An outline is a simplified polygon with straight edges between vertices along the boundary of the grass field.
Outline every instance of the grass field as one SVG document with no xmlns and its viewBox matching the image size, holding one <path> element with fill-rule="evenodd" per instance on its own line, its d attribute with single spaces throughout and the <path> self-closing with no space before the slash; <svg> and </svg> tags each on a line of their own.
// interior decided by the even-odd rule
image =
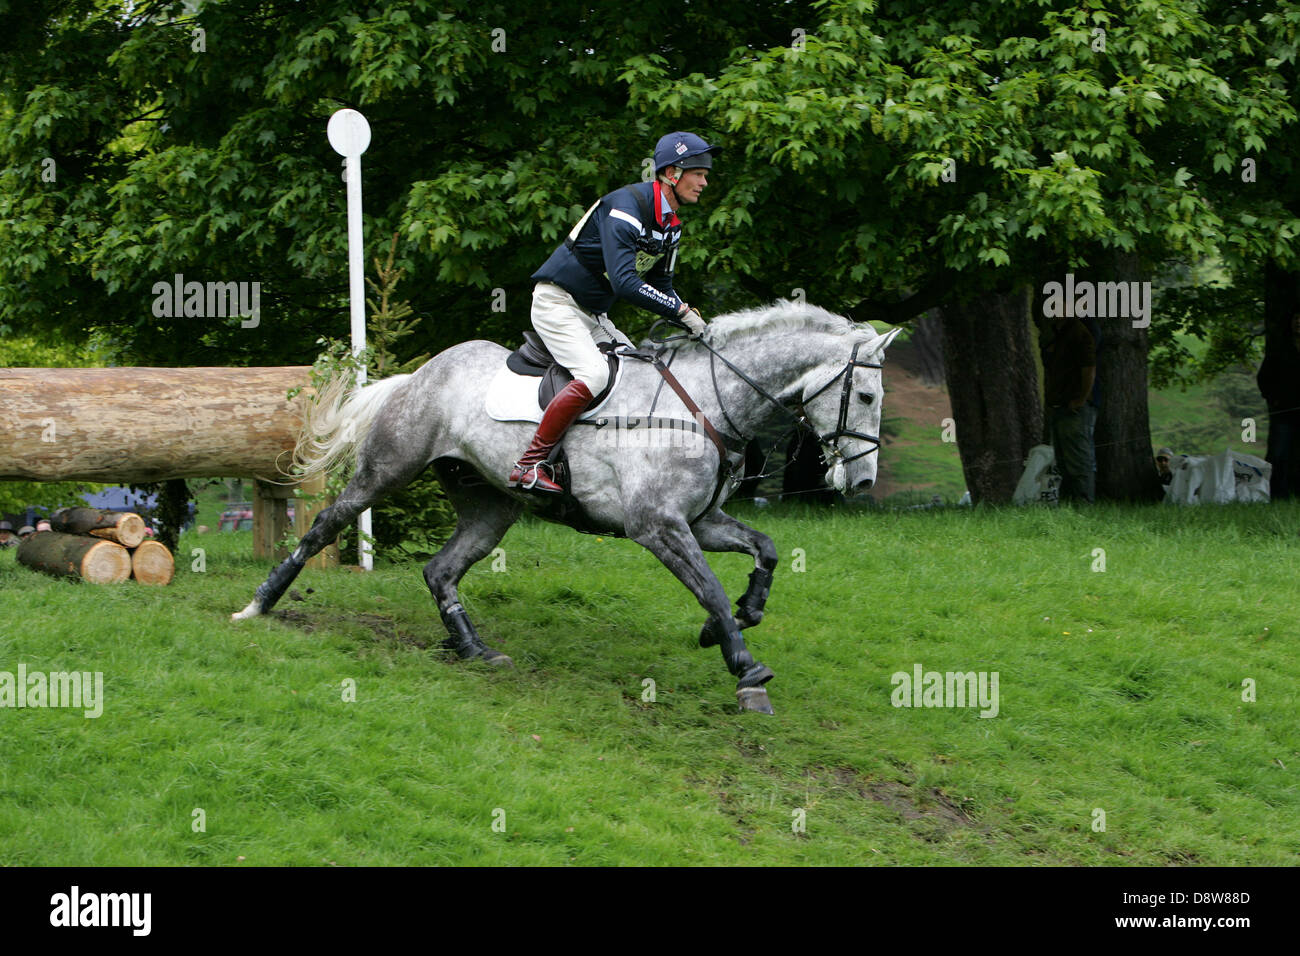
<svg viewBox="0 0 1300 956">
<path fill-rule="evenodd" d="M 1148 508 L 816 512 L 740 506 L 735 513 L 772 535 L 782 556 L 765 622 L 747 634 L 757 656 L 777 672 L 770 688 L 777 715 L 735 714 L 734 686 L 717 651 L 694 646 L 703 612 L 666 571 L 636 545 L 524 521 L 507 535 L 501 560 L 471 569 L 461 593 L 486 640 L 511 654 L 519 667 L 506 673 L 448 660 L 436 647 L 443 632 L 416 565 L 304 573 L 274 616 L 229 624 L 269 569 L 249 556 L 249 534 L 185 534 L 171 587 L 93 587 L 40 577 L 0 551 L 0 671 L 103 671 L 105 703 L 97 720 L 70 709 L 0 709 L 0 865 L 636 864 L 1294 864 L 1300 846 L 1298 507 Z M 999 673 L 998 716 L 983 719 L 976 708 L 895 708 L 891 675 L 923 670 Z M 733 597 L 742 589 L 749 559 L 731 554 L 711 558 Z M 1256 700 L 1243 700 L 1243 681 L 1254 681 Z"/>
</svg>

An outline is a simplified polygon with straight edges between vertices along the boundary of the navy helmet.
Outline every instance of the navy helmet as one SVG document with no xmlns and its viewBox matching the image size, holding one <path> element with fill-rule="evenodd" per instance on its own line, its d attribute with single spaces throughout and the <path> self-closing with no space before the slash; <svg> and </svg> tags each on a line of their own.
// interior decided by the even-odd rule
<svg viewBox="0 0 1300 956">
<path fill-rule="evenodd" d="M 656 146 L 653 157 L 656 175 L 668 166 L 674 165 L 681 169 L 704 168 L 712 168 L 712 154 L 720 153 L 720 146 L 710 146 L 704 139 L 692 133 L 679 131 L 670 133 L 660 138 Z"/>
</svg>

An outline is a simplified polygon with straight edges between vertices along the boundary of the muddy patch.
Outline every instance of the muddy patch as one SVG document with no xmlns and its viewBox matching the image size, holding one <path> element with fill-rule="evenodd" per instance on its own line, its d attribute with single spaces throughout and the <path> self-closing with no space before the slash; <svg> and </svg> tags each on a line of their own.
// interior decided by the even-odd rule
<svg viewBox="0 0 1300 956">
<path fill-rule="evenodd" d="M 930 842 L 940 840 L 953 830 L 977 826 L 960 804 L 938 788 L 920 788 L 895 780 L 870 778 L 849 767 L 830 768 L 813 768 L 805 774 L 809 779 L 834 788 L 848 790 L 866 800 L 882 804 L 898 814 L 900 818 L 910 824 L 916 835 Z"/>
<path fill-rule="evenodd" d="M 270 611 L 271 617 L 307 633 L 313 633 L 320 625 L 344 622 L 353 623 L 371 632 L 376 640 L 384 642 L 396 642 L 422 649 L 428 649 L 428 641 L 399 629 L 393 620 L 384 616 L 365 612 L 308 612 L 292 608 Z"/>
</svg>

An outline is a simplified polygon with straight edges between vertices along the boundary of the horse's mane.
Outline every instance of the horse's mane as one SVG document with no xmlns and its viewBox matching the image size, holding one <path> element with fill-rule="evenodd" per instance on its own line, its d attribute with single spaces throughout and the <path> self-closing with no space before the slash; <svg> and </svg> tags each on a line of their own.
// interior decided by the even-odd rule
<svg viewBox="0 0 1300 956">
<path fill-rule="evenodd" d="M 734 340 L 752 335 L 766 335 L 786 331 L 806 331 L 827 333 L 837 335 L 856 335 L 868 340 L 876 334 L 869 326 L 856 324 L 821 307 L 802 302 L 780 299 L 770 304 L 720 315 L 709 322 L 704 335 L 706 342 L 716 348 Z"/>
</svg>

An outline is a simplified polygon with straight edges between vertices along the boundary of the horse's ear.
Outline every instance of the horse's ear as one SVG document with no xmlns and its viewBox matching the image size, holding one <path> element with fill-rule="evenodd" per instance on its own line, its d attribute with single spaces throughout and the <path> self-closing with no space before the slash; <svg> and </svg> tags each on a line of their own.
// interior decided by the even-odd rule
<svg viewBox="0 0 1300 956">
<path fill-rule="evenodd" d="M 902 327 L 896 327 L 881 335 L 871 342 L 870 346 L 873 353 L 879 358 L 883 358 L 884 351 L 897 335 L 902 331 Z"/>
</svg>

